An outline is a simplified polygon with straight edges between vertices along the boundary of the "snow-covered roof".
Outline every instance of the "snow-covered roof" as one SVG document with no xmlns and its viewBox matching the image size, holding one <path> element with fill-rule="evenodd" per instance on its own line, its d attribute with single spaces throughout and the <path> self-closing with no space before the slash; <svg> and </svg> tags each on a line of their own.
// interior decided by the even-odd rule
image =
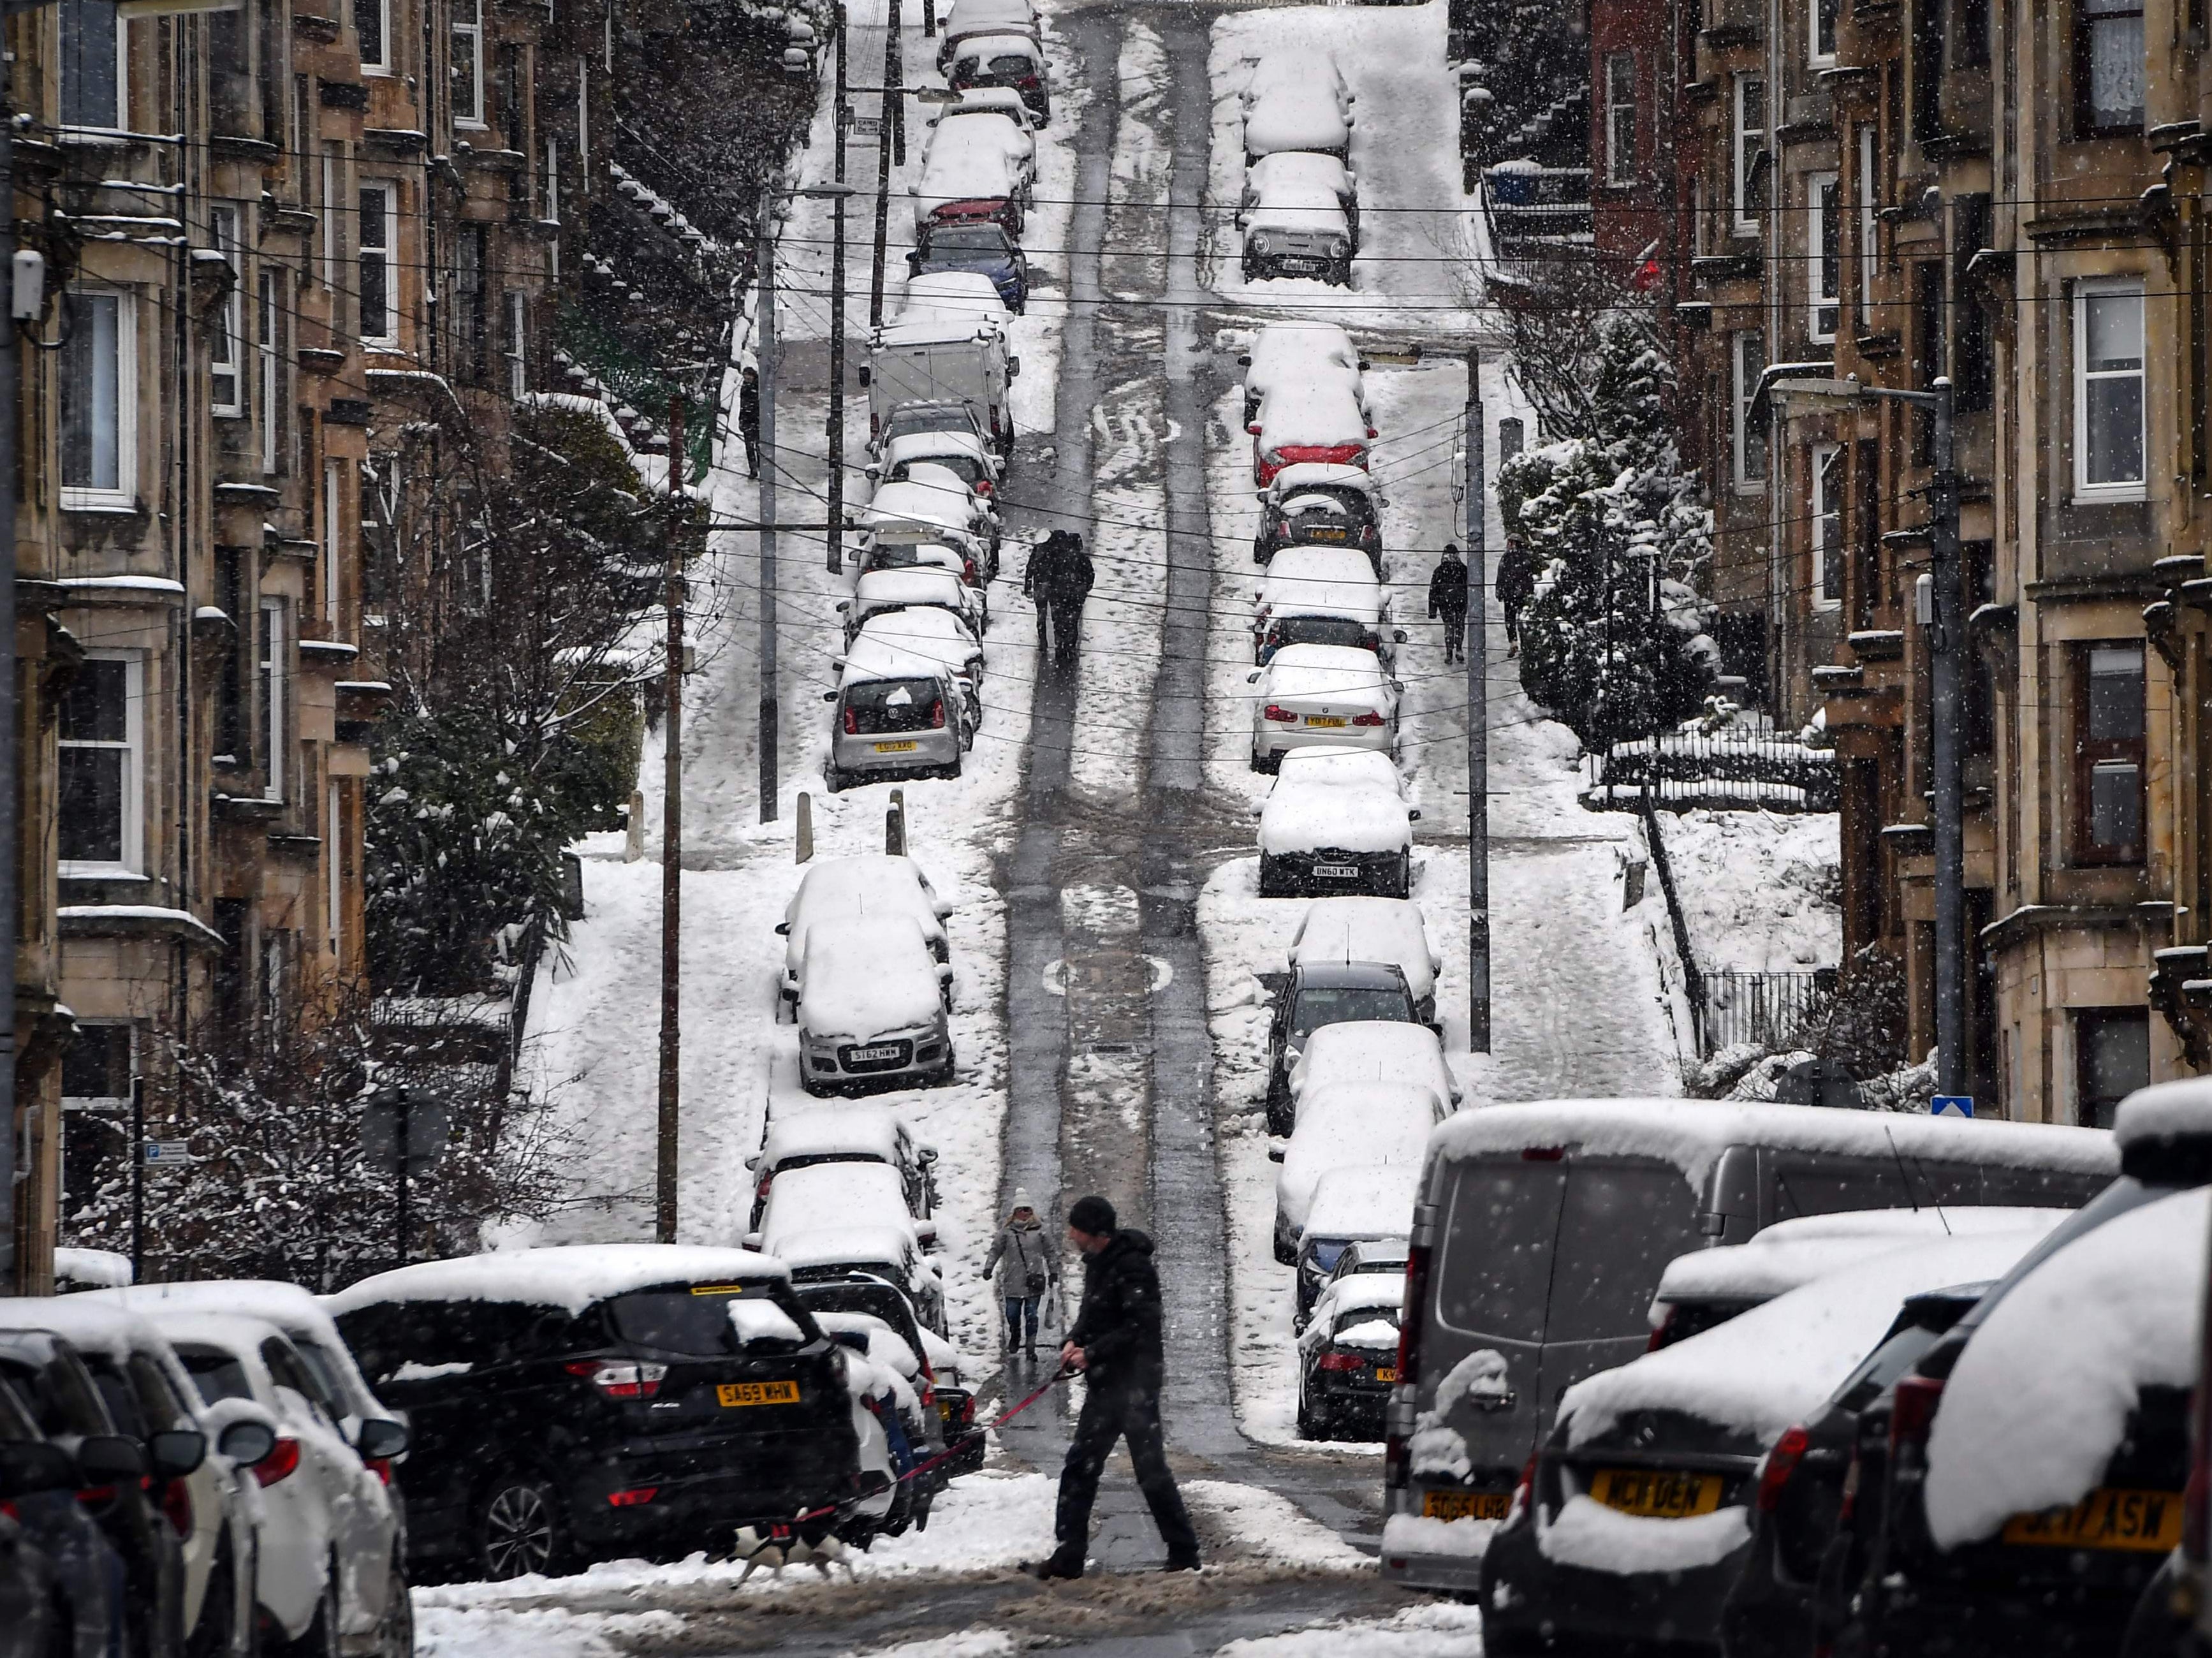
<svg viewBox="0 0 2212 1658">
<path fill-rule="evenodd" d="M 1009 27 L 1025 29 L 1036 27 L 1036 16 L 1030 0 L 957 0 L 940 26 L 947 36 L 955 36 L 978 29 Z"/>
<path fill-rule="evenodd" d="M 1377 625 L 1386 606 L 1383 591 L 1365 554 L 1354 548 L 1337 546 L 1302 546 L 1280 549 L 1269 564 L 1255 608 L 1271 614 L 1335 615 Z"/>
<path fill-rule="evenodd" d="M 880 631 L 870 632 L 883 617 L 880 614 L 869 619 L 842 658 L 840 692 L 859 684 L 889 680 L 939 680 L 959 671 L 930 650 L 927 641 L 893 640 Z M 902 693 L 894 690 L 890 701 L 896 701 Z"/>
<path fill-rule="evenodd" d="M 808 1036 L 864 1040 L 932 1027 L 942 1010 L 939 975 L 921 928 L 910 914 L 877 914 L 811 923 L 806 932 L 804 978 L 796 1019 Z"/>
<path fill-rule="evenodd" d="M 135 1343 L 142 1351 L 166 1350 L 169 1336 L 137 1312 L 99 1293 L 48 1297 L 0 1297 L 0 1330 L 46 1330 L 62 1336 L 80 1349 L 120 1363 L 127 1358 Z"/>
<path fill-rule="evenodd" d="M 2025 1230 L 1932 1240 L 1850 1266 L 1789 1291 L 1719 1326 L 1577 1383 L 1564 1394 L 1559 1412 L 1571 1445 L 1584 1444 L 1604 1433 L 1629 1412 L 1654 1410 L 1677 1411 L 1766 1442 L 1812 1412 L 1885 1336 L 1907 1297 L 2002 1275 L 2039 1239 L 2039 1232 Z"/>
<path fill-rule="evenodd" d="M 816 1164 L 781 1172 L 774 1181 L 762 1224 L 763 1250 L 780 1255 L 779 1241 L 830 1224 L 877 1225 L 912 1231 L 902 1175 L 889 1162 L 845 1162 Z"/>
<path fill-rule="evenodd" d="M 895 657 L 921 657 L 959 674 L 980 665 L 983 649 L 965 622 L 945 609 L 928 606 L 873 614 L 864 623 L 848 655 L 866 655 L 869 651 L 884 651 L 886 663 Z"/>
<path fill-rule="evenodd" d="M 787 908 L 785 920 L 796 921 L 803 912 L 809 915 L 874 902 L 890 902 L 900 908 L 925 909 L 939 916 L 950 914 L 953 906 L 939 896 L 922 867 L 909 855 L 866 853 L 819 859 L 809 865 Z"/>
<path fill-rule="evenodd" d="M 1003 199 L 1019 192 L 1027 169 L 1025 157 L 993 130 L 1002 125 L 1012 132 L 1012 123 L 977 117 L 937 129 L 920 177 L 910 191 L 924 214 L 937 205 L 960 201 Z"/>
<path fill-rule="evenodd" d="M 266 1279 L 231 1279 L 147 1284 L 96 1293 L 142 1313 L 204 1311 L 243 1314 L 276 1325 L 296 1341 L 310 1345 L 340 1372 L 337 1381 L 351 1407 L 361 1413 L 379 1413 L 385 1408 L 376 1400 L 336 1324 L 325 1299 L 297 1284 Z"/>
<path fill-rule="evenodd" d="M 1398 793 L 1369 783 L 1350 782 L 1331 785 L 1279 779 L 1260 813 L 1258 841 L 1261 853 L 1270 855 L 1310 852 L 1323 847 L 1358 853 L 1390 853 L 1410 845 L 1408 809 Z M 1301 750 L 1285 759 L 1316 750 Z"/>
<path fill-rule="evenodd" d="M 1305 1232 L 1311 1236 L 1343 1239 L 1409 1236 L 1419 1170 L 1417 1162 L 1328 1169 L 1317 1181 L 1306 1216 Z"/>
<path fill-rule="evenodd" d="M 902 1272 L 919 1250 L 911 1230 L 890 1225 L 838 1224 L 793 1232 L 778 1239 L 776 1258 L 792 1271 L 848 1265 L 863 1265 Z"/>
<path fill-rule="evenodd" d="M 2068 1209 L 1990 1206 L 1855 1211 L 1844 1215 L 1807 1217 L 1779 1222 L 1744 1243 L 1696 1250 L 1668 1263 L 1655 1294 L 1655 1303 L 1705 1300 L 1765 1301 L 1863 1260 L 1948 1236 L 2018 1232 L 2040 1237 L 2072 1214 Z"/>
<path fill-rule="evenodd" d="M 1242 94 L 1248 103 L 1276 93 L 1325 97 L 1340 106 L 1350 104 L 1353 96 L 1333 56 L 1326 51 L 1303 43 L 1281 45 L 1264 53 L 1254 63 Z"/>
<path fill-rule="evenodd" d="M 1428 994 L 1443 960 L 1427 938 L 1424 915 L 1413 900 L 1363 896 L 1318 897 L 1309 905 L 1291 939 L 1286 962 L 1292 967 L 1309 962 L 1372 961 L 1395 963 L 1404 970 L 1417 998 Z M 1291 647 L 1278 654 L 1278 660 L 1291 650 L 1311 647 Z"/>
<path fill-rule="evenodd" d="M 1413 1084 L 1426 1087 L 1449 1103 L 1459 1091 L 1435 1033 L 1425 1026 L 1401 1021 L 1362 1021 L 1327 1024 L 1313 1031 L 1292 1067 L 1289 1083 L 1294 1098 L 1302 1098 L 1307 1090 L 1340 1083 L 1386 1082 Z M 1358 957 L 1355 960 L 1393 960 L 1388 957 Z"/>
<path fill-rule="evenodd" d="M 650 1287 L 680 1283 L 702 1284 L 783 1278 L 781 1264 L 751 1250 L 702 1246 L 644 1244 L 556 1245 L 494 1252 L 401 1267 L 363 1279 L 327 1298 L 329 1310 L 339 1315 L 374 1305 L 400 1302 L 485 1302 L 562 1308 L 574 1315 L 598 1301 Z"/>
<path fill-rule="evenodd" d="M 876 333 L 874 343 L 878 349 L 966 344 L 1002 340 L 1002 324 L 991 317 L 928 309 L 896 318 Z M 975 272 L 941 272 L 931 274 L 981 276 Z"/>
<path fill-rule="evenodd" d="M 1285 756 L 1275 790 L 1279 793 L 1286 781 L 1301 789 L 1313 787 L 1381 788 L 1402 798 L 1401 786 L 1395 762 L 1387 756 L 1371 750 L 1314 746 Z"/>
<path fill-rule="evenodd" d="M 935 456 L 957 454 L 987 462 L 988 458 L 983 441 L 971 432 L 940 429 L 923 432 L 902 433 L 890 439 L 884 446 L 883 459 L 886 472 L 900 465 Z M 978 277 L 988 287 L 988 277 Z M 975 273 L 939 273 L 968 276 Z"/>
<path fill-rule="evenodd" d="M 979 34 L 960 41 L 951 53 L 954 60 L 994 58 L 1002 55 L 1025 55 L 1032 60 L 1041 62 L 1042 55 L 1037 41 L 1029 33 L 1009 32 Z"/>
<path fill-rule="evenodd" d="M 1269 447 L 1288 445 L 1325 445 L 1367 440 L 1368 422 L 1360 382 L 1334 366 L 1325 364 L 1290 366 L 1265 389 L 1255 422 Z"/>
<path fill-rule="evenodd" d="M 967 609 L 966 586 L 955 573 L 931 566 L 874 570 L 862 575 L 855 586 L 854 602 L 862 607 L 901 604 L 934 604 L 952 606 L 963 611 Z"/>
<path fill-rule="evenodd" d="M 1540 1146 L 1577 1146 L 1590 1155 L 1645 1157 L 1674 1164 L 1692 1185 L 1701 1187 L 1714 1162 L 1731 1145 L 1753 1145 L 1863 1157 L 1985 1163 L 2095 1175 L 2117 1173 L 2117 1151 L 2109 1132 L 2097 1129 L 1847 1110 L 1766 1102 L 1714 1102 L 1655 1097 L 1641 1099 L 1564 1100 L 1498 1105 L 1461 1114 L 1438 1129 L 1431 1144 L 1436 1157 L 1449 1159 Z"/>
<path fill-rule="evenodd" d="M 882 535 L 898 527 L 909 525 L 950 531 L 965 537 L 974 519 L 975 508 L 973 493 L 963 488 L 957 494 L 930 483 L 895 481 L 880 484 L 861 517 L 860 528 Z"/>
<path fill-rule="evenodd" d="M 907 460 L 905 473 L 900 483 L 936 492 L 964 507 L 971 521 L 988 518 L 989 511 L 965 477 L 944 461 L 951 457 L 941 459 L 913 458 Z"/>
<path fill-rule="evenodd" d="M 868 547 L 863 556 L 870 567 L 862 572 L 864 576 L 876 569 L 924 568 L 942 570 L 963 579 L 969 559 L 965 553 L 939 540 L 903 541 L 892 538 Z M 957 532 L 939 531 L 947 541 L 954 538 Z"/>
<path fill-rule="evenodd" d="M 1035 152 L 1035 141 L 1027 126 L 1026 118 L 1000 110 L 971 106 L 962 110 L 958 119 L 940 118 L 930 130 L 924 160 L 925 190 L 929 172 L 941 157 L 951 158 L 963 153 L 1000 158 L 1019 175 L 1027 168 Z"/>
<path fill-rule="evenodd" d="M 1947 1548 L 1988 1536 L 2013 1515 L 2075 1503 L 2100 1483 L 2144 1387 L 2187 1388 L 2195 1382 L 2212 1189 L 2197 1187 L 2133 1209 L 2069 1242 L 2027 1274 L 1990 1309 L 1960 1354 L 1944 1389 L 1929 1436 L 1924 1507 L 1937 1546 Z"/>
<path fill-rule="evenodd" d="M 1405 1286 L 1403 1278 L 1395 1274 L 1359 1273 L 1330 1282 L 1316 1300 L 1314 1314 L 1316 1319 L 1361 1309 L 1388 1309 L 1395 1311 L 1402 1307 Z"/>
<path fill-rule="evenodd" d="M 1348 142 L 1351 120 L 1334 99 L 1313 96 L 1308 89 L 1284 86 L 1266 90 L 1245 110 L 1244 147 L 1248 155 L 1261 156 L 1282 150 L 1334 150 L 1344 148 Z"/>
<path fill-rule="evenodd" d="M 2212 1138 L 2212 1078 L 2188 1078 L 2154 1084 L 2130 1093 L 2122 1101 L 2116 1114 L 2112 1133 L 2122 1150 L 2156 1142 L 2186 1138 Z"/>
<path fill-rule="evenodd" d="M 1344 329 L 1334 324 L 1315 321 L 1286 321 L 1269 324 L 1256 332 L 1246 354 L 1245 382 L 1249 392 L 1263 396 L 1277 384 L 1295 378 L 1312 378 L 1325 370 L 1332 370 L 1343 383 L 1356 386 L 1360 377 L 1358 352 Z"/>
<path fill-rule="evenodd" d="M 1267 700 L 1310 700 L 1346 703 L 1385 711 L 1397 701 L 1397 692 L 1374 653 L 1357 647 L 1313 644 L 1296 644 L 1279 648 L 1265 671 L 1261 689 Z M 1285 604 L 1285 610 L 1302 612 L 1304 606 Z"/>
<path fill-rule="evenodd" d="M 764 1171 L 773 1170 L 787 1159 L 836 1154 L 862 1154 L 890 1163 L 897 1157 L 902 1121 L 893 1110 L 878 1105 L 848 1104 L 802 1109 L 775 1120 L 769 1127 L 757 1167 Z"/>
<path fill-rule="evenodd" d="M 1325 1174 L 1349 1167 L 1402 1165 L 1417 1175 L 1427 1135 L 1443 1104 L 1431 1088 L 1398 1083 L 1355 1083 L 1311 1090 L 1304 1100 L 1278 1175 L 1276 1196 L 1284 1218 L 1294 1231 L 1304 1229 L 1312 1193 Z"/>
</svg>

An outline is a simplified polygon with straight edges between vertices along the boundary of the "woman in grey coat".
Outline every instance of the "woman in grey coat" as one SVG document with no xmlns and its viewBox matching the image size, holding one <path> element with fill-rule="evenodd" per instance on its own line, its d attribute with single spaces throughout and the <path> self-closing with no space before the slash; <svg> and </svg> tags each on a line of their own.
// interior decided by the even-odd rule
<svg viewBox="0 0 2212 1658">
<path fill-rule="evenodd" d="M 1040 1303 L 1047 1289 L 1059 1278 L 1058 1265 L 1051 1241 L 1025 1190 L 1017 1187 L 1008 1219 L 998 1234 L 984 1261 L 982 1269 L 988 1276 L 996 1270 L 996 1282 L 1006 1320 L 1006 1347 L 1010 1357 L 1018 1347 L 1035 1359 Z"/>
</svg>

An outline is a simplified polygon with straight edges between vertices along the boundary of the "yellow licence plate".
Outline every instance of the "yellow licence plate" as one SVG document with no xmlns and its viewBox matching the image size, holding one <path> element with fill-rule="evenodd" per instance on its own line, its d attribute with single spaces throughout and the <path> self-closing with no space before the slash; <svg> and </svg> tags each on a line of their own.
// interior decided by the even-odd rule
<svg viewBox="0 0 2212 1658">
<path fill-rule="evenodd" d="M 724 1407 L 731 1407 L 799 1403 L 801 1397 L 796 1381 L 719 1384 L 716 1390 L 718 1403 Z"/>
<path fill-rule="evenodd" d="M 1443 1520 L 1475 1519 L 1504 1520 L 1510 1506 L 1510 1496 L 1507 1493 L 1491 1493 L 1455 1491 L 1430 1491 L 1424 1494 L 1423 1515 L 1427 1518 Z"/>
<path fill-rule="evenodd" d="M 1346 723 L 1345 716 L 1310 715 L 1306 716 L 1306 723 L 1309 726 L 1338 728 L 1345 726 Z"/>
<path fill-rule="evenodd" d="M 2005 1525 L 2001 1540 L 2007 1544 L 2091 1549 L 2166 1552 L 2178 1546 L 2181 1538 L 2183 1501 L 2178 1492 L 2102 1488 L 2072 1507 L 2014 1515 Z"/>
<path fill-rule="evenodd" d="M 1376 1382 L 1395 1384 L 1399 1380 L 1399 1371 L 1394 1367 L 1377 1367 L 1375 1373 Z"/>
<path fill-rule="evenodd" d="M 874 751 L 882 754 L 913 752 L 918 748 L 915 741 L 878 742 L 873 744 Z"/>
<path fill-rule="evenodd" d="M 1331 527 L 1316 527 L 1306 532 L 1313 541 L 1343 542 L 1346 537 L 1346 531 L 1341 528 Z"/>
<path fill-rule="evenodd" d="M 1596 1502 L 1621 1512 L 1650 1517 L 1680 1518 L 1714 1512 L 1719 1505 L 1723 1485 L 1720 1475 L 1634 1469 L 1600 1469 L 1593 1479 L 1590 1494 Z"/>
</svg>

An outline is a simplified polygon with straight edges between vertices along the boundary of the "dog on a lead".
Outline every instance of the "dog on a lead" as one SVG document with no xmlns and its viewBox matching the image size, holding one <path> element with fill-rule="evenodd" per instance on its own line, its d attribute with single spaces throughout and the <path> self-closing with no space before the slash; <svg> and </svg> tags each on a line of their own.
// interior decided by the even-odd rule
<svg viewBox="0 0 2212 1658">
<path fill-rule="evenodd" d="M 842 1564 L 850 1581 L 854 1576 L 846 1545 L 833 1533 L 827 1533 L 812 1545 L 793 1534 L 779 1535 L 750 1526 L 738 1529 L 734 1541 L 734 1558 L 746 1563 L 738 1582 L 740 1586 L 763 1566 L 778 1580 L 785 1565 L 812 1564 L 823 1578 L 830 1577 L 832 1565 Z"/>
</svg>

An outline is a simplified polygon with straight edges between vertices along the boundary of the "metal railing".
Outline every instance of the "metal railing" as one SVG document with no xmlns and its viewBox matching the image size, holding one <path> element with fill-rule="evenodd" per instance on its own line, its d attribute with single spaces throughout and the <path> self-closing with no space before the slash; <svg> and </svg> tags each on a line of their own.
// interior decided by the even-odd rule
<svg viewBox="0 0 2212 1658">
<path fill-rule="evenodd" d="M 1730 1046 L 1746 1042 L 1772 1050 L 1791 1042 L 1822 1015 L 1835 998 L 1838 979 L 1837 969 L 1830 968 L 1805 970 L 1771 971 L 1709 970 L 1700 974 L 1704 991 L 1699 1035 L 1704 1057 L 1708 1058 Z"/>
<path fill-rule="evenodd" d="M 1613 744 L 1607 751 L 1584 756 L 1589 781 L 1583 800 L 1590 808 L 1633 808 L 1648 787 L 1653 805 L 1672 808 L 1695 806 L 1795 811 L 1836 811 L 1838 799 L 1834 751 L 1808 747 L 1793 734 L 1728 728 L 1712 732 L 1678 732 Z"/>
</svg>

